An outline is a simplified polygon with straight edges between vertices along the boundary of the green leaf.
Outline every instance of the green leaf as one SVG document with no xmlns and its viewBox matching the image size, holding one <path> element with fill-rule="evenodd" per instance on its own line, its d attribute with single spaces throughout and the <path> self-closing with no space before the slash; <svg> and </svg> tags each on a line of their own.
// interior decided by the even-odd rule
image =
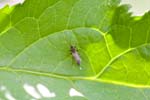
<svg viewBox="0 0 150 100">
<path fill-rule="evenodd" d="M 137 18 L 132 16 L 128 11 L 129 6 L 125 5 L 119 6 L 119 0 L 37 0 L 26 0 L 24 4 L 17 5 L 12 8 L 6 7 L 0 10 L 0 88 L 0 100 L 33 100 L 37 99 L 48 100 L 50 99 L 55 100 L 136 100 L 150 100 L 150 80 L 149 82 L 150 73 L 150 13 L 148 12 L 137 20 Z M 70 50 L 70 45 L 76 46 L 77 52 L 79 53 L 81 60 L 80 66 L 76 64 L 76 62 L 72 57 Z"/>
</svg>

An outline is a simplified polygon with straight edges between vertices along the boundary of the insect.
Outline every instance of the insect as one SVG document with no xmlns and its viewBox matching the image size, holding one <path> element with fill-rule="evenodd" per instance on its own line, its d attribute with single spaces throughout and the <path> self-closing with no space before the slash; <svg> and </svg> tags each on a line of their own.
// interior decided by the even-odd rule
<svg viewBox="0 0 150 100">
<path fill-rule="evenodd" d="M 80 65 L 81 61 L 81 59 L 76 49 L 76 47 L 71 45 L 70 48 L 70 50 L 74 60 L 75 60 L 78 65 Z"/>
</svg>

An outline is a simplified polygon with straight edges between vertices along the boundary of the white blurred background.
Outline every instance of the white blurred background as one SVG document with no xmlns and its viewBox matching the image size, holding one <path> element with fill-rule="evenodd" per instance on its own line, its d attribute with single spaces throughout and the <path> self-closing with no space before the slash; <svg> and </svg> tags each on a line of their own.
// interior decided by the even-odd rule
<svg viewBox="0 0 150 100">
<path fill-rule="evenodd" d="M 25 1 L 23 0 L 0 0 L 0 8 L 1 8 L 6 5 L 7 5 L 7 4 L 12 6 L 13 5 L 17 4 L 18 3 L 23 3 Z"/>
<path fill-rule="evenodd" d="M 133 7 L 130 9 L 131 13 L 132 11 L 134 15 L 139 15 L 137 16 L 142 15 L 146 12 L 150 10 L 150 0 L 122 0 L 121 4 L 129 4 Z"/>
</svg>

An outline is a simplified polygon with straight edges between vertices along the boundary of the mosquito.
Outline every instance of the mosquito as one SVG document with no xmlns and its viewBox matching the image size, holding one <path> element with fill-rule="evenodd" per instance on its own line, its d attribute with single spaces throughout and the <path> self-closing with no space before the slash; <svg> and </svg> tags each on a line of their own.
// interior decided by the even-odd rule
<svg viewBox="0 0 150 100">
<path fill-rule="evenodd" d="M 80 65 L 81 63 L 81 59 L 76 49 L 76 47 L 71 45 L 70 48 L 71 53 L 74 60 L 76 61 L 77 65 Z"/>
</svg>

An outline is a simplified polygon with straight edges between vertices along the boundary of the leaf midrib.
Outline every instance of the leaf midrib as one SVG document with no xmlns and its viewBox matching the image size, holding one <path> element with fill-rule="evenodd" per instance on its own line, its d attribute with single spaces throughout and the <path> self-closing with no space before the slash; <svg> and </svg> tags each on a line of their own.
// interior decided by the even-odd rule
<svg viewBox="0 0 150 100">
<path fill-rule="evenodd" d="M 31 70 L 33 71 L 29 70 L 21 69 L 17 69 L 6 67 L 1 67 L 0 70 L 2 71 L 17 72 L 29 73 L 35 75 L 47 76 L 52 77 L 63 79 L 67 79 L 80 80 L 90 80 L 94 81 L 98 80 L 99 81 L 98 77 L 101 77 L 102 75 L 109 66 L 110 65 L 120 57 L 123 55 L 128 53 L 142 46 L 150 45 L 150 43 L 146 43 L 148 44 L 143 44 L 133 48 L 130 48 L 126 50 L 118 55 L 112 58 L 106 65 L 98 74 L 93 77 L 80 77 L 76 76 L 78 77 L 71 76 L 59 75 L 60 74 L 49 73 L 37 71 Z M 59 31 L 53 32 L 55 33 L 47 34 L 47 35 L 36 40 L 26 47 L 19 52 L 10 62 L 12 62 L 12 63 L 23 53 L 27 50 L 33 45 L 37 43 L 39 41 L 45 38 L 50 35 L 55 34 L 59 32 L 63 32 L 69 30 L 77 29 L 82 28 L 87 28 L 94 29 L 91 27 L 78 27 L 70 29 L 66 29 Z M 99 33 L 103 35 L 106 43 L 106 47 L 108 45 L 107 42 L 107 41 L 102 31 L 98 29 L 95 30 L 98 30 Z M 57 2 L 53 5 L 52 4 L 52 8 L 54 6 L 61 1 L 61 0 Z M 50 7 L 47 7 L 43 12 L 48 8 Z M 43 13 L 39 16 L 40 19 L 40 17 Z M 30 18 L 34 18 L 35 19 L 34 17 L 30 17 Z M 109 52 L 108 50 L 109 55 L 111 56 Z M 19 21 L 19 22 L 23 20 L 23 19 Z M 36 19 L 37 21 L 39 20 L 37 19 Z M 27 18 L 26 16 L 25 18 Z M 16 24 L 18 24 L 17 22 Z M 11 26 L 10 28 L 12 28 Z M 1 35 L 3 35 L 2 33 Z M 38 24 L 39 26 L 39 23 Z M 11 64 L 10 65 L 11 67 Z"/>
<path fill-rule="evenodd" d="M 104 37 L 106 36 L 104 35 L 108 35 L 107 34 L 103 32 L 99 29 L 91 27 L 77 27 L 75 28 L 70 29 L 66 29 L 59 31 L 57 31 L 53 33 L 46 35 L 36 40 L 29 45 L 23 49 L 10 61 L 11 63 L 10 62 L 8 67 L 7 65 L 7 67 L 5 70 L 10 71 L 10 70 L 16 72 L 20 72 L 31 73 L 37 75 L 37 74 L 43 76 L 49 76 L 63 79 L 67 79 L 69 78 L 76 79 L 80 78 L 86 80 L 84 79 L 89 79 L 93 78 L 91 79 L 96 79 L 100 78 L 105 71 L 109 66 L 110 65 L 120 57 L 123 55 L 128 53 L 131 52 L 131 51 L 143 46 L 149 45 L 150 43 L 146 43 L 135 47 L 134 48 L 130 48 L 119 54 L 111 59 L 103 68 L 97 75 L 90 77 L 77 77 L 79 76 L 75 77 L 69 76 L 66 77 L 65 75 L 61 75 L 52 73 L 49 73 L 37 71 L 31 70 L 33 71 L 21 69 L 11 69 L 13 68 L 6 69 L 9 67 L 11 66 L 12 63 L 15 62 L 16 59 L 27 50 L 35 44 L 41 40 L 45 38 L 48 38 L 46 37 L 60 32 L 69 31 L 77 29 L 84 29 L 82 28 L 86 29 L 87 28 L 98 32 Z M 104 38 L 105 40 L 106 45 L 107 45 L 107 41 L 106 43 L 107 39 L 106 41 L 107 38 Z"/>
<path fill-rule="evenodd" d="M 125 86 L 133 88 L 143 89 L 146 88 L 150 88 L 150 86 L 141 84 L 135 84 L 123 82 L 119 82 L 111 80 L 98 79 L 94 77 L 90 77 L 74 76 L 66 76 L 58 74 L 50 73 L 43 72 L 31 70 L 23 69 L 17 69 L 8 67 L 0 66 L 0 71 L 10 72 L 14 73 L 13 72 L 19 73 L 32 74 L 30 75 L 42 76 L 54 78 L 63 79 L 67 81 L 86 80 L 96 82 L 111 84 L 116 85 Z"/>
</svg>

